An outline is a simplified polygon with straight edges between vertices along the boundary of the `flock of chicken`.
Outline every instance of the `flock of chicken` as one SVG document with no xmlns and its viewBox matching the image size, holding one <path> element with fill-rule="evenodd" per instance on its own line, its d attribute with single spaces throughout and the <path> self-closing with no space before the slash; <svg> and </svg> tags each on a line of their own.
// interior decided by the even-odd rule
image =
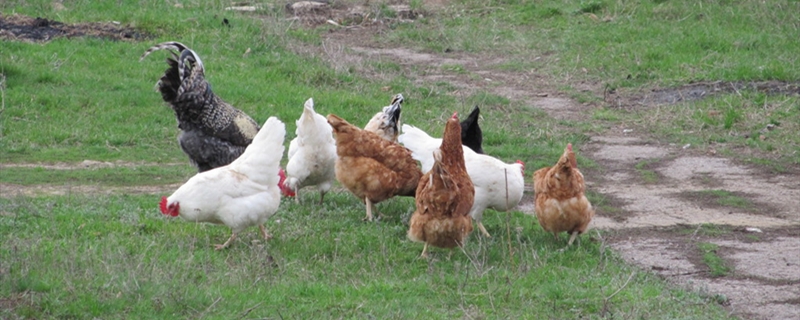
<svg viewBox="0 0 800 320">
<path fill-rule="evenodd" d="M 488 207 L 503 212 L 513 208 L 522 200 L 524 185 L 524 164 L 520 161 L 509 164 L 482 153 L 482 131 L 478 125 L 479 109 L 475 108 L 466 120 L 460 123 L 456 113 L 446 121 L 442 139 L 434 138 L 418 128 L 408 125 L 399 126 L 403 96 L 399 93 L 362 129 L 331 113 L 326 117 L 314 112 L 313 99 L 308 99 L 297 122 L 296 137 L 290 142 L 285 173 L 280 166 L 284 150 L 285 124 L 271 116 L 261 128 L 253 119 L 216 96 L 205 79 L 203 62 L 195 52 L 179 42 L 165 42 L 149 48 L 140 59 L 158 50 L 169 50 L 172 55 L 167 61 L 169 67 L 157 84 L 158 91 L 175 112 L 180 130 L 179 143 L 199 172 L 168 197 L 161 198 L 160 209 L 164 215 L 181 217 L 188 221 L 224 224 L 232 229 L 232 237 L 215 249 L 226 248 L 244 228 L 258 225 L 265 240 L 271 238 L 264 226 L 265 221 L 277 212 L 282 196 L 294 196 L 303 187 L 314 186 L 320 191 L 320 203 L 336 180 L 366 205 L 366 220 L 373 220 L 376 213 L 375 204 L 395 196 L 410 196 L 415 198 L 416 209 L 409 222 L 408 239 L 425 244 L 421 255 L 426 258 L 428 245 L 446 248 L 460 247 L 473 228 L 474 219 L 482 235 L 491 237 L 481 222 L 483 213 Z M 571 234 L 568 245 L 586 229 L 595 212 L 584 193 L 585 187 L 582 173 L 578 170 L 573 147 L 569 144 L 555 166 L 538 169 L 533 175 L 536 216 L 543 229 L 556 235 L 565 231 Z"/>
</svg>

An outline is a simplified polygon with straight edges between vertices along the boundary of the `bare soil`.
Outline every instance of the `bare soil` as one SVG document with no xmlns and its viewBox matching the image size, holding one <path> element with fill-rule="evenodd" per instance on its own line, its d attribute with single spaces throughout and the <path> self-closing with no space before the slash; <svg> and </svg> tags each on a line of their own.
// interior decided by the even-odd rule
<svg viewBox="0 0 800 320">
<path fill-rule="evenodd" d="M 45 18 L 38 17 L 34 18 L 17 14 L 11 15 L 6 15 L 0 14 L 0 40 L 9 40 L 33 42 L 46 42 L 56 38 L 63 37 L 69 38 L 78 37 L 95 37 L 116 40 L 138 40 L 147 38 L 147 35 L 132 28 L 122 26 L 116 22 L 67 24 Z"/>
<path fill-rule="evenodd" d="M 628 261 L 679 285 L 706 293 L 740 317 L 751 319 L 800 319 L 800 178 L 797 172 L 777 174 L 693 149 L 662 142 L 658 138 L 613 128 L 594 137 L 578 151 L 598 163 L 601 169 L 585 171 L 588 189 L 601 194 L 607 199 L 605 206 L 599 208 L 592 225 L 602 239 Z M 402 3 L 395 4 L 404 12 L 394 17 L 379 17 L 368 7 L 349 7 L 341 2 L 303 8 L 287 6 L 287 10 L 308 26 L 328 25 L 330 29 L 320 47 L 295 47 L 297 52 L 319 56 L 337 70 L 355 69 L 366 76 L 378 79 L 390 76 L 370 68 L 375 61 L 391 61 L 402 66 L 402 73 L 420 86 L 430 86 L 445 81 L 455 88 L 450 94 L 464 97 L 480 90 L 527 103 L 528 107 L 542 109 L 555 119 L 591 121 L 587 115 L 594 106 L 577 103 L 555 87 L 547 76 L 526 71 L 500 71 L 490 66 L 503 62 L 503 57 L 448 52 L 442 53 L 419 52 L 374 41 L 394 19 L 410 20 L 436 12 L 414 12 Z M 577 83 L 572 86 L 606 98 L 607 105 L 631 108 L 699 99 L 718 92 L 750 89 L 771 93 L 800 93 L 797 84 L 777 82 L 743 83 L 691 83 L 680 88 L 655 88 L 642 93 L 605 92 L 601 84 Z M 728 274 L 712 278 L 697 243 L 712 243 L 718 246 L 717 254 L 731 270 Z M 748 201 L 751 205 L 728 207 L 703 194 L 703 190 L 725 190 Z M 18 187 L 0 186 L 1 196 L 42 192 L 49 193 L 65 192 L 56 186 Z M 529 191 L 518 209 L 534 215 Z M 0 37 L 8 33 L 9 17 L 0 17 Z M 443 72 L 443 65 L 462 65 L 466 72 Z M 444 1 L 425 1 L 425 7 L 435 11 Z M 652 172 L 654 178 L 642 178 L 641 168 Z M 646 165 L 637 170 L 635 164 L 648 159 Z M 109 192 L 85 187 L 84 192 Z M 14 33 L 17 39 L 30 36 L 25 33 Z M 138 190 L 113 190 L 123 192 Z"/>
</svg>

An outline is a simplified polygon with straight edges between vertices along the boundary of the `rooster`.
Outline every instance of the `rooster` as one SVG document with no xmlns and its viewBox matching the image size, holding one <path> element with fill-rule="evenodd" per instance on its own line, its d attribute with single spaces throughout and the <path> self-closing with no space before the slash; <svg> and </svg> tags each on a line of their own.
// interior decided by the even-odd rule
<svg viewBox="0 0 800 320">
<path fill-rule="evenodd" d="M 535 209 L 537 218 L 544 231 L 552 232 L 558 240 L 558 233 L 566 231 L 570 236 L 568 246 L 572 244 L 578 235 L 585 232 L 595 212 L 591 204 L 584 194 L 585 190 L 584 177 L 577 167 L 576 158 L 570 142 L 565 149 L 563 154 L 554 166 L 542 168 L 534 172 Z"/>
<path fill-rule="evenodd" d="M 484 154 L 482 147 L 482 131 L 478 123 L 480 112 L 480 108 L 476 105 L 467 118 L 460 123 L 462 131 L 461 130 L 462 144 L 468 147 L 478 154 Z"/>
<path fill-rule="evenodd" d="M 170 50 L 172 57 L 167 59 L 169 67 L 156 85 L 163 98 L 174 110 L 181 133 L 178 139 L 181 148 L 188 156 L 191 162 L 202 172 L 228 164 L 241 155 L 260 129 L 257 123 L 242 111 L 230 105 L 214 94 L 209 83 L 205 79 L 203 62 L 195 52 L 179 42 L 164 42 L 148 49 L 141 57 L 140 61 L 153 52 L 159 50 Z"/>
<path fill-rule="evenodd" d="M 373 132 L 385 139 L 393 142 L 397 142 L 397 137 L 399 133 L 398 127 L 400 123 L 401 106 L 404 101 L 402 94 L 396 94 L 393 98 L 389 106 L 384 107 L 381 112 L 376 113 L 363 129 L 367 131 Z"/>
<path fill-rule="evenodd" d="M 287 178 L 283 186 L 283 195 L 292 196 L 302 188 L 306 186 L 316 186 L 320 192 L 320 204 L 322 203 L 325 193 L 330 189 L 335 177 L 336 147 L 332 134 L 332 129 L 325 117 L 315 112 L 312 98 L 305 102 L 303 113 L 297 122 L 296 136 L 290 143 L 288 154 L 288 163 L 286 167 Z"/>
<path fill-rule="evenodd" d="M 416 208 L 409 221 L 409 229 L 407 235 L 411 241 L 425 243 L 421 256 L 427 259 L 427 249 L 428 245 L 446 248 L 451 248 L 463 245 L 465 239 L 473 229 L 472 221 L 468 213 L 473 204 L 475 190 L 466 169 L 461 140 L 461 130 L 456 113 L 447 122 L 440 147 L 432 152 L 433 160 L 432 168 L 420 179 L 415 198 Z"/>
<path fill-rule="evenodd" d="M 491 237 L 482 223 L 483 212 L 488 208 L 500 211 L 507 211 L 517 206 L 522 198 L 524 189 L 524 163 L 519 160 L 509 164 L 490 156 L 477 153 L 465 145 L 462 147 L 467 171 L 473 183 L 475 192 L 474 201 L 469 214 L 476 222 L 478 228 L 484 236 Z M 423 171 L 427 172 L 433 167 L 434 161 L 432 153 L 442 143 L 442 139 L 433 138 L 421 129 L 405 124 L 401 127 L 403 132 L 398 138 L 401 143 L 412 151 L 412 156 L 421 163 Z"/>
<path fill-rule="evenodd" d="M 188 221 L 223 224 L 231 228 L 232 234 L 226 242 L 214 247 L 218 250 L 228 247 L 241 231 L 250 226 L 258 225 L 265 240 L 271 238 L 262 224 L 277 211 L 280 203 L 279 177 L 280 165 L 284 147 L 285 125 L 275 117 L 270 117 L 242 155 L 228 165 L 199 173 L 195 175 L 168 197 L 163 197 L 160 203 L 160 210 L 165 215 L 173 217 L 179 216 Z"/>
<path fill-rule="evenodd" d="M 338 158 L 335 165 L 335 173 L 337 180 L 363 202 L 366 206 L 366 220 L 373 221 L 374 204 L 395 196 L 414 196 L 420 178 L 422 174 L 410 151 L 397 143 L 385 139 L 372 132 L 360 129 L 334 114 L 328 114 L 327 119 L 334 131 Z"/>
</svg>

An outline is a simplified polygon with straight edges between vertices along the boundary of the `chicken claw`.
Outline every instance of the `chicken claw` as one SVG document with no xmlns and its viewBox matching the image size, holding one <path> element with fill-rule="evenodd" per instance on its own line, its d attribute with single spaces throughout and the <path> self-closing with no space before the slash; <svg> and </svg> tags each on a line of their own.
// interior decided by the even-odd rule
<svg viewBox="0 0 800 320">
<path fill-rule="evenodd" d="M 491 238 L 491 236 L 487 231 L 483 225 L 482 222 L 477 222 L 478 226 L 479 229 L 482 234 L 488 238 Z"/>
<path fill-rule="evenodd" d="M 272 235 L 267 233 L 266 229 L 263 225 L 259 225 L 259 226 L 261 233 L 262 237 L 266 240 L 268 240 L 272 239 Z"/>
<path fill-rule="evenodd" d="M 227 248 L 231 243 L 232 241 L 236 239 L 237 236 L 236 233 L 232 233 L 231 237 L 224 243 L 215 245 L 215 250 L 219 250 Z"/>
</svg>

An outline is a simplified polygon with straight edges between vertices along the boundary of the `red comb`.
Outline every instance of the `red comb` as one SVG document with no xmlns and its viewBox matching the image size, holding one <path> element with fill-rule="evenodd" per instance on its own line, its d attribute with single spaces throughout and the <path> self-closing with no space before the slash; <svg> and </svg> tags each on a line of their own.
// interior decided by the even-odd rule
<svg viewBox="0 0 800 320">
<path fill-rule="evenodd" d="M 521 168 L 524 173 L 525 166 L 524 162 L 521 160 L 516 160 L 516 163 L 520 164 L 522 168 Z"/>
<path fill-rule="evenodd" d="M 457 112 L 454 112 L 453 116 L 452 114 L 452 118 L 456 119 L 457 121 L 458 119 L 458 118 L 457 114 L 458 116 Z"/>
<path fill-rule="evenodd" d="M 159 205 L 160 210 L 162 214 L 167 215 L 169 214 L 167 208 L 167 197 L 162 197 L 162 198 Z"/>
<path fill-rule="evenodd" d="M 572 148 L 572 144 L 570 143 L 568 143 L 567 148 L 570 152 L 573 151 Z"/>
<path fill-rule="evenodd" d="M 278 185 L 280 190 L 283 195 L 288 197 L 292 197 L 296 196 L 296 193 L 292 189 L 288 187 L 284 184 L 286 179 L 285 171 L 281 168 L 279 170 L 279 181 Z"/>
</svg>

